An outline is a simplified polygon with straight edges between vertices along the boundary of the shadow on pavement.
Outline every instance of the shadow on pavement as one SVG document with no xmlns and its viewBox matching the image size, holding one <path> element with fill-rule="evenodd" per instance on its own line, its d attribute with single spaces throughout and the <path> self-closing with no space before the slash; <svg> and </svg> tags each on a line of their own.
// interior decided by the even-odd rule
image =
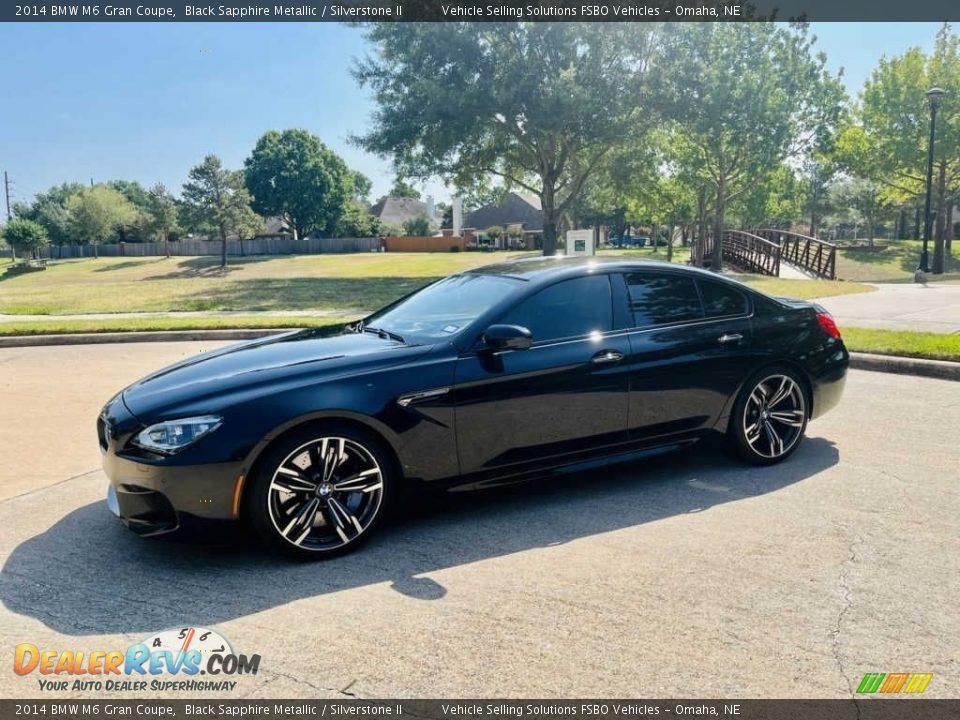
<svg viewBox="0 0 960 720">
<path fill-rule="evenodd" d="M 0 572 L 0 599 L 10 611 L 39 620 L 56 631 L 71 635 L 150 632 L 187 622 L 206 627 L 305 598 L 385 582 L 402 594 L 427 601 L 443 598 L 447 589 L 424 573 L 537 548 L 544 548 L 681 514 L 702 512 L 716 505 L 773 492 L 812 476 L 838 463 L 836 446 L 823 438 L 808 438 L 787 462 L 771 468 L 748 468 L 708 446 L 620 465 L 495 490 L 420 498 L 358 552 L 319 564 L 291 562 L 244 543 L 235 547 L 213 547 L 137 539 L 118 523 L 101 502 L 86 505 L 68 514 L 44 532 L 18 545 Z"/>
</svg>

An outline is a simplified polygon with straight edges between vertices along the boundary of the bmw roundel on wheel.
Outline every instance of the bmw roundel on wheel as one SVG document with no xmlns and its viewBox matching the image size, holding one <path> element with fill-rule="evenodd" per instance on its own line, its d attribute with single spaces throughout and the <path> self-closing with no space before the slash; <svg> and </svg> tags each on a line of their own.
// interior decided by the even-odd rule
<svg viewBox="0 0 960 720">
<path fill-rule="evenodd" d="M 97 422 L 111 509 L 135 534 L 150 536 L 243 524 L 274 549 L 308 558 L 325 558 L 350 550 L 369 538 L 401 498 L 404 484 L 425 484 L 444 489 L 491 486 L 601 459 L 625 460 L 721 434 L 744 461 L 762 466 L 783 461 L 800 446 L 808 422 L 837 404 L 850 360 L 834 320 L 816 304 L 772 298 L 726 278 L 700 270 L 620 259 L 532 258 L 484 267 L 444 278 L 331 335 L 315 330 L 295 331 L 227 347 L 169 366 L 131 385 L 108 402 Z"/>
</svg>

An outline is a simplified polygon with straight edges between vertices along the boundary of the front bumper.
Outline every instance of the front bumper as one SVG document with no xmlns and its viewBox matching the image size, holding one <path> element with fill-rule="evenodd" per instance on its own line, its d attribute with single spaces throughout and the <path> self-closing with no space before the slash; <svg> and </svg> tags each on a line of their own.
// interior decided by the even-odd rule
<svg viewBox="0 0 960 720">
<path fill-rule="evenodd" d="M 140 457 L 126 447 L 129 439 L 139 428 L 139 424 L 118 397 L 108 405 L 98 422 L 98 432 L 104 471 L 110 483 L 107 492 L 107 507 L 133 532 L 144 537 L 186 532 L 204 534 L 212 530 L 224 530 L 237 525 L 240 494 L 243 482 L 243 462 L 230 462 L 175 466 L 176 458 Z"/>
<path fill-rule="evenodd" d="M 180 532 L 200 533 L 235 525 L 238 519 L 239 494 L 242 490 L 243 477 L 240 463 L 169 467 L 140 463 L 108 452 L 103 455 L 103 468 L 110 482 L 107 493 L 107 506 L 133 532 L 144 537 Z"/>
</svg>

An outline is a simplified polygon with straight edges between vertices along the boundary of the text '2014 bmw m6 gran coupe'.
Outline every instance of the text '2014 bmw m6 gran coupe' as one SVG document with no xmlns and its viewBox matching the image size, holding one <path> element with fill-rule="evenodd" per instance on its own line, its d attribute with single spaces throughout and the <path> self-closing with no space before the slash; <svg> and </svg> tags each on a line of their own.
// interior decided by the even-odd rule
<svg viewBox="0 0 960 720">
<path fill-rule="evenodd" d="M 372 533 L 396 500 L 401 483 L 426 483 L 447 489 L 488 486 L 583 463 L 625 459 L 721 433 L 746 462 L 769 465 L 786 459 L 800 444 L 808 421 L 835 406 L 842 393 L 849 357 L 832 317 L 816 304 L 772 298 L 715 274 L 690 268 L 618 259 L 535 258 L 484 267 L 439 280 L 332 336 L 315 330 L 294 331 L 227 347 L 167 367 L 129 386 L 108 402 L 97 423 L 109 487 L 108 505 L 133 532 L 146 536 L 245 520 L 267 544 L 304 557 L 328 557 L 355 547 Z"/>
</svg>

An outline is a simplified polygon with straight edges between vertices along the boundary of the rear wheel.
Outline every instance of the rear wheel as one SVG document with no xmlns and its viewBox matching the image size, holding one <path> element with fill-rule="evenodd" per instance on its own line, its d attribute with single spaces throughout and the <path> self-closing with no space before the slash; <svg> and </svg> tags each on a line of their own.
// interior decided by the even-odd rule
<svg viewBox="0 0 960 720">
<path fill-rule="evenodd" d="M 802 381 L 795 371 L 785 366 L 764 369 L 748 380 L 736 402 L 730 422 L 729 432 L 734 448 L 742 458 L 754 464 L 769 465 L 782 461 L 795 451 L 804 434 L 808 417 L 808 402 Z"/>
<path fill-rule="evenodd" d="M 350 425 L 331 423 L 302 429 L 283 438 L 268 449 L 260 461 L 254 475 L 248 502 L 250 520 L 258 535 L 275 548 L 297 557 L 315 559 L 331 557 L 350 551 L 366 540 L 379 524 L 390 505 L 396 480 L 390 455 L 381 440 L 372 434 Z"/>
</svg>

